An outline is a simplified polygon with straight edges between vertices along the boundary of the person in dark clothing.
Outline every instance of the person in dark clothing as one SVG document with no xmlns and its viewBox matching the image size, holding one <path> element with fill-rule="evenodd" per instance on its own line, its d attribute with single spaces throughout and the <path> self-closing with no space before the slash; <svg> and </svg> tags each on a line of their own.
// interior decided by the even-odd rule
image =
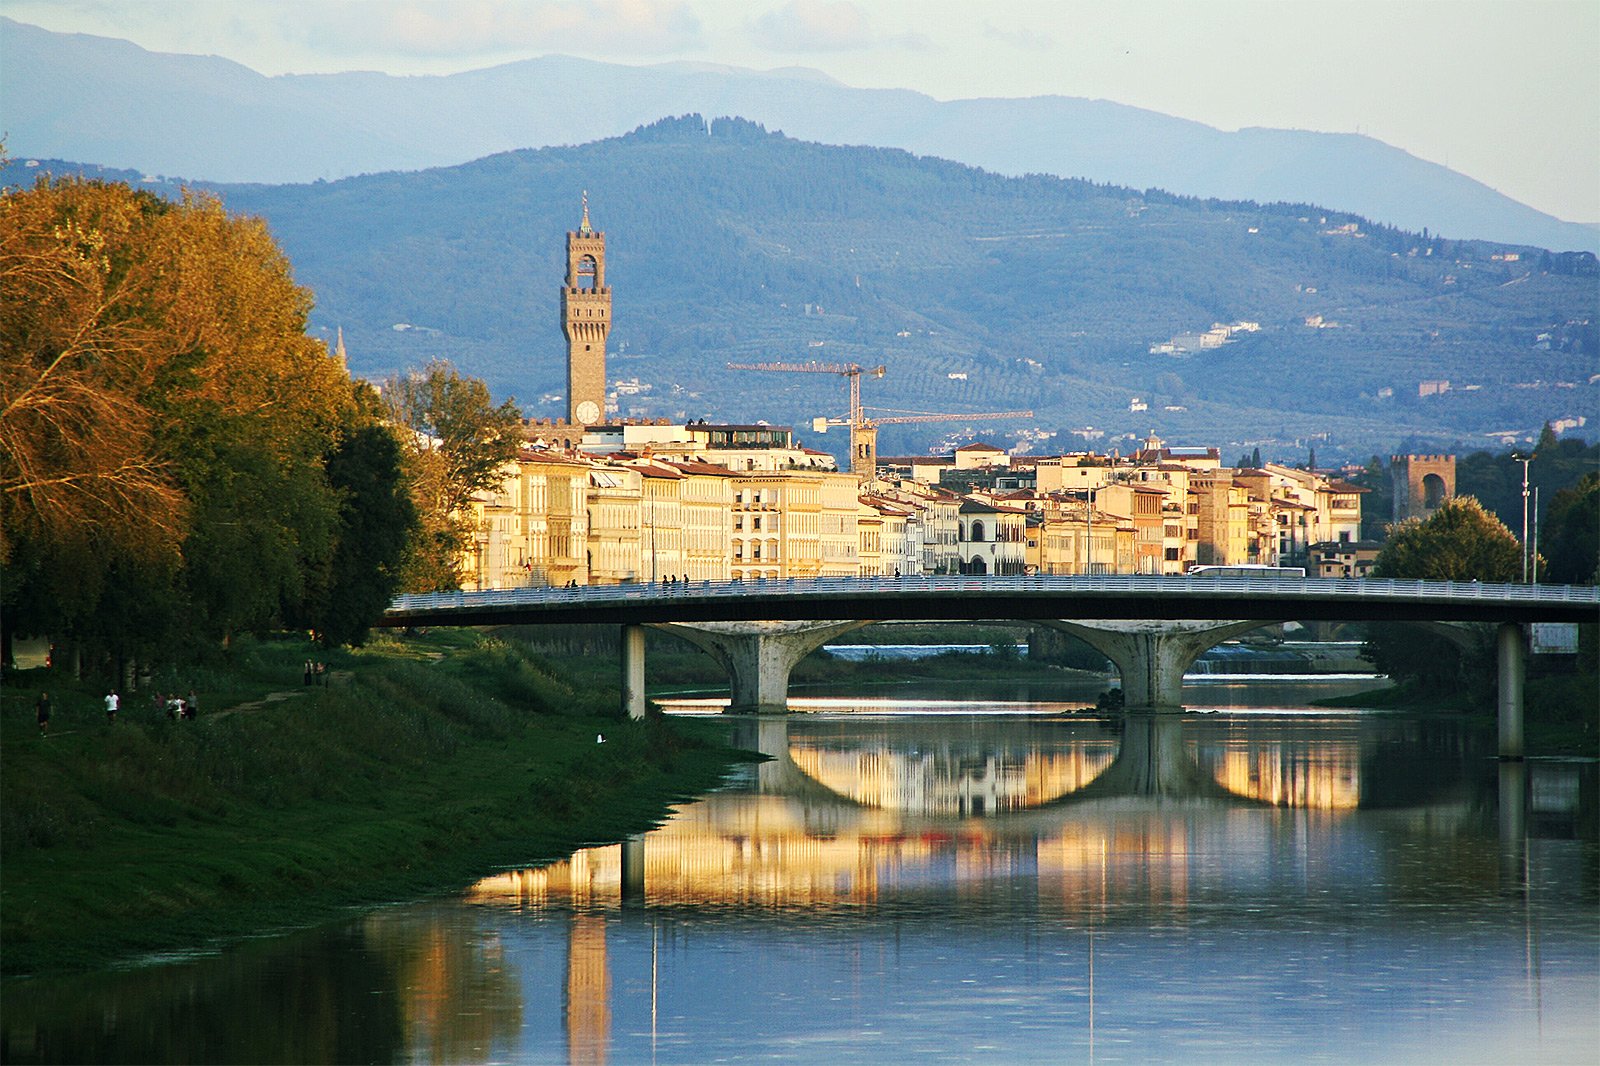
<svg viewBox="0 0 1600 1066">
<path fill-rule="evenodd" d="M 37 721 L 41 736 L 47 735 L 52 711 L 51 698 L 46 690 L 40 694 L 36 704 Z"/>
</svg>

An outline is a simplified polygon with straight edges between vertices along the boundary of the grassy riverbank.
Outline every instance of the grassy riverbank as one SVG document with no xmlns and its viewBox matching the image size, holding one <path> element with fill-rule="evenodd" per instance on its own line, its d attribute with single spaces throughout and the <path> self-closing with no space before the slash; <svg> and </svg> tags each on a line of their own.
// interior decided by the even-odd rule
<svg viewBox="0 0 1600 1066">
<path fill-rule="evenodd" d="M 167 721 L 142 695 L 128 698 L 116 724 L 106 723 L 98 691 L 32 671 L 8 678 L 0 714 L 5 773 L 0 776 L 0 962 L 6 975 L 90 968 L 141 953 L 196 948 L 221 939 L 320 921 L 353 906 L 452 890 L 497 866 L 550 859 L 583 844 L 618 839 L 660 820 L 668 803 L 711 788 L 737 756 L 719 744 L 724 732 L 714 723 L 616 720 L 616 684 L 578 684 L 516 648 L 468 633 L 375 643 L 369 650 L 332 655 L 329 687 L 304 687 L 301 663 L 315 653 L 299 641 L 249 643 L 236 649 L 228 665 L 166 679 L 166 689 L 197 690 L 202 710 L 197 721 Z M 38 736 L 32 702 L 48 681 L 56 704 L 49 737 Z"/>
<path fill-rule="evenodd" d="M 1600 717 L 1593 675 L 1577 674 L 1530 679 L 1525 688 L 1524 746 L 1528 756 L 1600 758 Z M 1495 707 L 1486 705 L 1484 697 L 1465 688 L 1440 691 L 1413 684 L 1399 685 L 1313 701 L 1319 707 L 1358 707 L 1432 713 L 1458 713 L 1486 735 L 1492 735 L 1499 729 Z"/>
</svg>

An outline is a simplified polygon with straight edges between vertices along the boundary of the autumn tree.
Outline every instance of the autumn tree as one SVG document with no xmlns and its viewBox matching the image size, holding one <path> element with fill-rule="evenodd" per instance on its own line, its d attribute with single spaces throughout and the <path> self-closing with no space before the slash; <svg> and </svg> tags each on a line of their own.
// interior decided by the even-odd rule
<svg viewBox="0 0 1600 1066">
<path fill-rule="evenodd" d="M 462 377 L 448 362 L 436 361 L 417 371 L 388 379 L 382 389 L 394 423 L 404 430 L 415 502 L 421 527 L 417 548 L 406 574 L 405 587 L 416 592 L 459 588 L 459 563 L 473 533 L 467 521 L 472 494 L 499 486 L 504 466 L 516 457 L 522 437 L 522 418 L 514 400 L 494 405 L 487 386 L 480 380 Z"/>
<path fill-rule="evenodd" d="M 229 216 L 215 198 L 189 197 L 177 205 L 114 183 L 46 179 L 30 189 L 0 193 L 0 558 L 7 570 L 0 601 L 5 633 L 34 632 L 88 650 L 92 660 L 156 657 L 243 631 L 269 627 L 301 612 L 354 526 L 341 511 L 352 494 L 328 478 L 327 463 L 356 435 L 379 420 L 356 403 L 347 372 L 306 330 L 311 294 L 294 284 L 287 262 L 260 221 Z"/>
</svg>

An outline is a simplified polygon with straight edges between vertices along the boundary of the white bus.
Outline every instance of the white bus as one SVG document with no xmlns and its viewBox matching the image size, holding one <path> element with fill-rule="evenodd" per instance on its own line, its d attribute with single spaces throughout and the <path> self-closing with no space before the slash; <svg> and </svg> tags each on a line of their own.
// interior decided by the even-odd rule
<svg viewBox="0 0 1600 1066">
<path fill-rule="evenodd" d="M 1239 564 L 1235 565 L 1192 565 L 1187 572 L 1187 576 L 1196 577 L 1247 577 L 1275 579 L 1305 578 L 1306 570 L 1302 567 L 1287 567 L 1258 564 Z"/>
</svg>

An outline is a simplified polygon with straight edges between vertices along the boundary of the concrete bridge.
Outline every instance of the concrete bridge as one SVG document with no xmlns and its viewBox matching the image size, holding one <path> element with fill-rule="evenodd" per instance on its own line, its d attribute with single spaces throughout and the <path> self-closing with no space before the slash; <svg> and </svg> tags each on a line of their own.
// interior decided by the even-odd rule
<svg viewBox="0 0 1600 1066">
<path fill-rule="evenodd" d="M 401 596 L 380 623 L 387 626 L 618 624 L 623 630 L 622 678 L 625 707 L 634 718 L 644 715 L 644 625 L 666 629 L 708 651 L 730 674 L 733 713 L 780 713 L 786 710 L 788 678 L 795 664 L 831 638 L 873 622 L 895 620 L 1026 620 L 1068 631 L 1103 652 L 1119 669 L 1127 708 L 1159 713 L 1181 711 L 1181 680 L 1187 667 L 1210 646 L 1248 629 L 1291 620 L 1393 621 L 1419 623 L 1466 642 L 1465 622 L 1496 624 L 1501 757 L 1521 759 L 1525 626 L 1534 622 L 1600 622 L 1600 588 L 1394 580 L 1185 576 L 929 576 L 923 577 L 655 584 L 519 589 Z"/>
</svg>

